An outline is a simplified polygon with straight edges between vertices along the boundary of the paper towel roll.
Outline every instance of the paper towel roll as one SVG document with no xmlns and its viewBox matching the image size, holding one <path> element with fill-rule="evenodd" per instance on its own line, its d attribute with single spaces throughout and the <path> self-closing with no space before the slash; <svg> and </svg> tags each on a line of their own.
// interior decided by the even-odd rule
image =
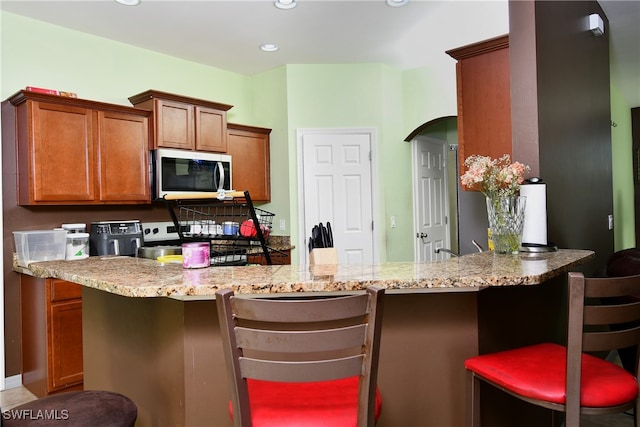
<svg viewBox="0 0 640 427">
<path fill-rule="evenodd" d="M 547 260 L 543 259 L 529 259 L 524 256 L 521 260 L 522 271 L 524 275 L 541 275 L 545 274 L 548 270 Z"/>
<path fill-rule="evenodd" d="M 520 195 L 526 197 L 525 215 L 522 242 L 547 245 L 547 224 L 546 201 L 546 184 L 542 183 L 537 183 L 533 184 L 525 184 L 520 187 Z"/>
</svg>

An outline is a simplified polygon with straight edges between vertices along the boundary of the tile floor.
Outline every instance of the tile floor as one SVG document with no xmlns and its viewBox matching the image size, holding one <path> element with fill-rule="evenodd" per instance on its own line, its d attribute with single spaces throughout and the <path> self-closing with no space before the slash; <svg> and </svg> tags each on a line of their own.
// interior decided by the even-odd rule
<svg viewBox="0 0 640 427">
<path fill-rule="evenodd" d="M 12 408 L 19 405 L 36 399 L 36 397 L 28 390 L 24 387 L 18 387 L 0 391 L 0 408 L 4 411 Z"/>
<path fill-rule="evenodd" d="M 633 427 L 633 417 L 627 414 L 616 414 L 614 415 L 592 416 L 583 416 L 582 420 L 581 427 Z M 26 402 L 36 399 L 37 398 L 24 387 L 18 387 L 0 391 L 0 406 L 1 410 L 7 410 Z"/>
<path fill-rule="evenodd" d="M 633 427 L 633 416 L 625 413 L 620 414 L 611 415 L 591 416 L 583 416 L 581 420 L 581 427 Z"/>
</svg>

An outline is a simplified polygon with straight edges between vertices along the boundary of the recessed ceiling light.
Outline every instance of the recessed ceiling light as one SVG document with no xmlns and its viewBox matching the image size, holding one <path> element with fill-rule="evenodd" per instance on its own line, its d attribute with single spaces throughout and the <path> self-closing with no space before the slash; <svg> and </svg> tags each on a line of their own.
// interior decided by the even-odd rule
<svg viewBox="0 0 640 427">
<path fill-rule="evenodd" d="M 139 4 L 140 2 L 140 0 L 114 0 L 118 3 L 128 6 L 135 6 Z"/>
<path fill-rule="evenodd" d="M 405 6 L 407 3 L 408 5 L 409 0 L 386 0 L 387 5 L 393 7 L 398 7 Z"/>
<path fill-rule="evenodd" d="M 277 44 L 271 43 L 264 43 L 266 44 L 262 44 L 260 47 L 261 50 L 267 52 L 274 52 L 278 50 L 279 50 L 279 46 Z"/>
<path fill-rule="evenodd" d="M 297 6 L 297 4 L 296 0 L 274 0 L 274 4 L 276 8 L 283 9 L 291 9 Z"/>
</svg>

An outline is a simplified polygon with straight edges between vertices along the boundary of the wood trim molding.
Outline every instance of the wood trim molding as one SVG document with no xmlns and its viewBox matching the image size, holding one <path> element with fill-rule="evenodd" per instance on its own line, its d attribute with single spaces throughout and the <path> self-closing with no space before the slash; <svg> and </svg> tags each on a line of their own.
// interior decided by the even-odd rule
<svg viewBox="0 0 640 427">
<path fill-rule="evenodd" d="M 509 36 L 507 35 L 500 36 L 479 42 L 446 51 L 448 55 L 457 60 L 468 58 L 489 52 L 502 49 L 509 47 Z"/>
</svg>

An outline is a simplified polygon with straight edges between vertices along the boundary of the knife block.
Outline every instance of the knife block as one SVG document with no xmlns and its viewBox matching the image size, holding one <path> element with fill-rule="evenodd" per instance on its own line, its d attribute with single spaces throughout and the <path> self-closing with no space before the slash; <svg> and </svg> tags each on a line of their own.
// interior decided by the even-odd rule
<svg viewBox="0 0 640 427">
<path fill-rule="evenodd" d="M 337 249 L 333 248 L 316 248 L 312 250 L 310 254 L 309 269 L 315 279 L 333 280 L 333 276 L 337 274 L 338 264 Z"/>
<path fill-rule="evenodd" d="M 315 248 L 311 251 L 309 259 L 309 265 L 326 265 L 330 264 L 337 265 L 338 263 L 338 257 L 336 248 L 332 247 L 333 248 Z"/>
</svg>

